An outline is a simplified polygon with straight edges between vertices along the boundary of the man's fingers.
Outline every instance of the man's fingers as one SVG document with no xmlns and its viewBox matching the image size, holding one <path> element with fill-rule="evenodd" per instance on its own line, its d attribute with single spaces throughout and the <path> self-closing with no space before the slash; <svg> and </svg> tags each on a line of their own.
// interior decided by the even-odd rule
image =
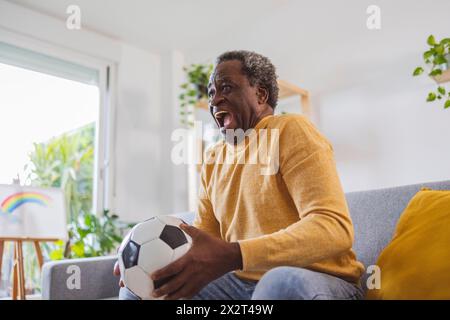
<svg viewBox="0 0 450 320">
<path fill-rule="evenodd" d="M 189 281 L 190 276 L 189 272 L 185 269 L 183 271 L 159 288 L 155 290 L 153 294 L 155 298 L 156 297 L 159 297 L 168 294 L 170 294 L 176 291 L 182 287 L 185 283 Z"/>
<path fill-rule="evenodd" d="M 113 270 L 113 274 L 117 276 L 120 276 L 120 270 L 118 261 L 117 261 L 114 266 Z M 120 279 L 119 284 L 120 287 L 124 287 L 125 286 L 123 281 L 124 280 Z"/>
<path fill-rule="evenodd" d="M 113 270 L 113 274 L 117 276 L 120 276 L 120 270 L 118 261 L 117 261 L 114 266 Z"/>
<path fill-rule="evenodd" d="M 182 271 L 184 268 L 186 261 L 186 254 L 185 256 L 171 263 L 165 267 L 154 272 L 151 276 L 152 280 L 156 280 L 168 277 L 176 274 Z"/>
<path fill-rule="evenodd" d="M 195 238 L 197 237 L 200 232 L 201 231 L 193 226 L 189 225 L 185 223 L 181 223 L 183 224 L 180 224 L 180 228 L 184 231 L 190 236 L 194 239 Z"/>
</svg>

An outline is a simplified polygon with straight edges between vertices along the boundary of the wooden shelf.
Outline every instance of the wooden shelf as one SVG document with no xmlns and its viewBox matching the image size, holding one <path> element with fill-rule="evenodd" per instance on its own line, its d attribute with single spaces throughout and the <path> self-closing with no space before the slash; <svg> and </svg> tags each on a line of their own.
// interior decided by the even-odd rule
<svg viewBox="0 0 450 320">
<path fill-rule="evenodd" d="M 310 100 L 310 96 L 308 91 L 286 81 L 282 80 L 278 80 L 279 92 L 279 99 L 283 99 L 295 96 L 299 96 L 300 100 L 301 109 L 302 113 L 309 117 L 310 117 L 311 113 Z M 202 99 L 196 103 L 196 107 L 208 110 L 208 104 L 206 99 Z"/>
<path fill-rule="evenodd" d="M 209 111 L 208 104 L 207 100 L 206 99 L 202 99 L 198 101 L 195 106 L 198 108 L 204 109 Z"/>
<path fill-rule="evenodd" d="M 286 81 L 282 80 L 278 80 L 279 92 L 279 98 L 282 99 L 291 97 L 296 96 L 300 96 L 300 105 L 302 113 L 308 117 L 312 116 L 311 115 L 310 96 L 308 91 Z"/>
<path fill-rule="evenodd" d="M 304 96 L 309 96 L 309 92 L 295 85 L 283 80 L 278 80 L 279 92 L 279 98 L 282 99 L 297 95 Z"/>
</svg>

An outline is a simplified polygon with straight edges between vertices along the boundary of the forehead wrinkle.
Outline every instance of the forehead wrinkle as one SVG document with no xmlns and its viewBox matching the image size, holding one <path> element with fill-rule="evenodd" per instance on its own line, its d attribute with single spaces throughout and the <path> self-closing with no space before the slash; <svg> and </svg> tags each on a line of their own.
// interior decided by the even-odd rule
<svg viewBox="0 0 450 320">
<path fill-rule="evenodd" d="M 228 75 L 214 74 L 212 75 L 211 76 L 209 82 L 207 86 L 207 88 L 210 88 L 213 83 L 215 83 L 225 81 L 229 81 L 233 83 L 235 83 L 235 81 L 233 81 L 231 76 Z"/>
<path fill-rule="evenodd" d="M 210 80 L 208 84 L 208 87 L 210 87 L 213 82 L 229 81 L 233 83 L 235 83 L 237 82 L 233 79 L 237 78 L 227 74 L 223 75 L 219 73 L 216 74 L 211 76 Z"/>
<path fill-rule="evenodd" d="M 223 81 L 229 81 L 235 84 L 240 82 L 239 76 L 242 76 L 246 78 L 244 74 L 242 72 L 242 67 L 237 68 L 239 69 L 239 70 L 237 74 L 233 71 L 236 71 L 234 67 L 229 68 L 224 70 L 217 66 L 213 71 L 210 77 L 209 82 L 207 86 L 208 90 L 210 88 L 212 84 Z"/>
</svg>

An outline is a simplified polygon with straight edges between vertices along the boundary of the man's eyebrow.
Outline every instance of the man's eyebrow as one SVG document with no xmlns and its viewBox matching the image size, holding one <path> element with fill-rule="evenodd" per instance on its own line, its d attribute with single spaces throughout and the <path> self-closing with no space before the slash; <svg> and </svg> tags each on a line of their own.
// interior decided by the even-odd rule
<svg viewBox="0 0 450 320">
<path fill-rule="evenodd" d="M 228 76 L 224 76 L 220 77 L 217 77 L 219 81 L 228 81 L 233 82 L 232 79 L 232 77 Z"/>
<path fill-rule="evenodd" d="M 217 76 L 215 80 L 220 81 L 218 82 L 222 82 L 227 81 L 232 83 L 235 84 L 235 83 L 232 79 L 232 77 L 228 76 Z M 209 82 L 207 86 L 208 90 L 212 84 L 212 82 Z"/>
</svg>

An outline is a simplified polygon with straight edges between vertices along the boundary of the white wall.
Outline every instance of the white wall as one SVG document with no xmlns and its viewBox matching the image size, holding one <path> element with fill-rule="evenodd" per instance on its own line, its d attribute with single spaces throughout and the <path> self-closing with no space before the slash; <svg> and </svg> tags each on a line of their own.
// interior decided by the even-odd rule
<svg viewBox="0 0 450 320">
<path fill-rule="evenodd" d="M 184 164 L 176 165 L 172 162 L 171 157 L 172 148 L 176 144 L 171 140 L 172 132 L 180 127 L 179 108 L 178 97 L 180 93 L 180 85 L 186 80 L 182 69 L 184 65 L 184 55 L 180 52 L 175 50 L 161 53 L 161 64 L 163 72 L 161 74 L 162 95 L 160 125 L 160 132 L 162 140 L 161 153 L 163 164 L 159 173 L 161 182 L 160 189 L 160 199 L 164 199 L 162 202 L 162 213 L 170 213 L 188 211 L 188 190 L 187 165 Z"/>
<path fill-rule="evenodd" d="M 334 146 L 337 163 L 342 182 L 346 191 L 360 190 L 439 180 L 450 179 L 450 112 L 444 111 L 442 105 L 434 105 L 424 102 L 428 90 L 433 90 L 435 85 L 427 79 L 420 80 L 410 76 L 411 68 L 401 65 L 383 66 L 370 78 L 362 76 L 359 83 L 346 88 L 324 94 L 320 98 L 320 126 L 325 135 L 330 138 Z"/>
<path fill-rule="evenodd" d="M 118 99 L 116 116 L 115 139 L 115 156 L 116 162 L 114 174 L 115 202 L 114 210 L 124 219 L 135 221 L 148 218 L 156 213 L 160 215 L 164 198 L 159 194 L 160 170 L 163 163 L 161 158 L 162 138 L 160 131 L 161 106 L 160 91 L 160 58 L 140 49 L 124 44 L 122 48 L 121 60 L 118 65 Z"/>
<path fill-rule="evenodd" d="M 201 62 L 210 61 L 223 51 L 235 49 L 248 49 L 267 55 L 277 67 L 280 78 L 294 83 L 311 91 L 316 123 L 334 145 L 338 168 L 345 191 L 361 190 L 428 181 L 450 179 L 450 110 L 443 110 L 441 104 L 427 104 L 425 100 L 428 90 L 435 88 L 435 84 L 426 77 L 412 78 L 412 70 L 421 63 L 422 52 L 426 50 L 426 37 L 433 33 L 438 39 L 450 36 L 449 1 L 437 0 L 432 3 L 425 1 L 382 1 L 362 0 L 331 1 L 319 0 L 307 5 L 302 1 L 287 2 L 255 23 L 250 23 L 243 28 L 231 26 L 228 32 L 223 32 L 206 44 L 191 48 L 186 54 L 186 62 Z M 381 30 L 368 30 L 366 26 L 366 9 L 371 3 L 381 7 Z"/>
</svg>

